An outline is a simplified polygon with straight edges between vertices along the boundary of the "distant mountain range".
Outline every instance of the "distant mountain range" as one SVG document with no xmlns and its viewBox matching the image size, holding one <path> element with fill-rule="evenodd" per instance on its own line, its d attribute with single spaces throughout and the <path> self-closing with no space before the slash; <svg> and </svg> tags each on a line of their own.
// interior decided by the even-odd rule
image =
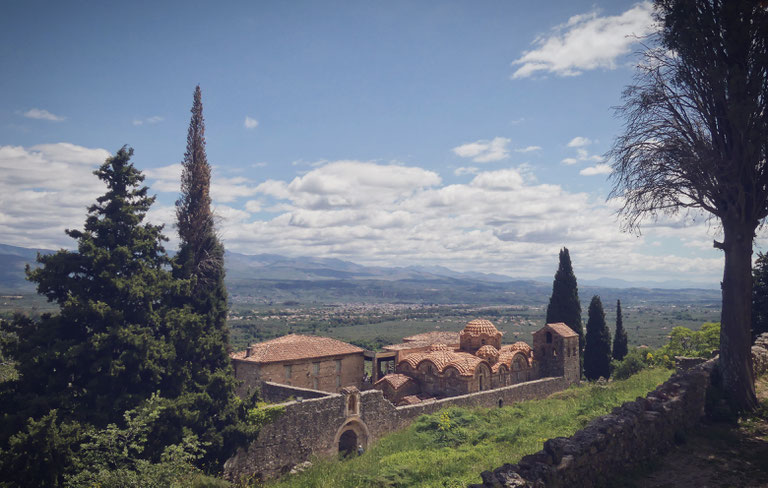
<svg viewBox="0 0 768 488">
<path fill-rule="evenodd" d="M 503 275 L 474 272 L 459 272 L 440 266 L 379 267 L 367 266 L 332 258 L 288 257 L 272 254 L 249 255 L 226 252 L 227 284 L 232 299 L 259 302 L 297 301 L 305 303 L 373 302 L 442 303 L 507 303 L 537 305 L 545 304 L 551 292 L 552 277 L 521 279 Z M 610 278 L 593 280 L 579 280 L 580 293 L 584 301 L 594 294 L 600 294 L 606 304 L 620 297 L 623 303 L 720 303 L 719 289 L 708 289 L 694 283 L 680 281 L 654 282 L 633 282 Z M 27 263 L 34 263 L 37 253 L 48 253 L 53 251 L 40 249 L 32 249 L 0 244 L 0 292 L 27 292 L 35 290 L 24 278 L 24 268 Z"/>
</svg>

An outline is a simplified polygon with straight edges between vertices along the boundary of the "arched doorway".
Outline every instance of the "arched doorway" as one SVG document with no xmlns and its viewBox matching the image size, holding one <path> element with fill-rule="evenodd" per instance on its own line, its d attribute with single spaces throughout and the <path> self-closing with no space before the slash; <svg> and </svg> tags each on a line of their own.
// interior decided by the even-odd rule
<svg viewBox="0 0 768 488">
<path fill-rule="evenodd" d="M 339 428 L 334 438 L 334 442 L 333 446 L 338 448 L 338 455 L 345 457 L 357 453 L 358 447 L 362 447 L 364 450 L 368 448 L 369 432 L 367 426 L 359 419 L 350 419 Z"/>
<path fill-rule="evenodd" d="M 354 430 L 350 429 L 343 432 L 339 439 L 338 446 L 338 452 L 341 457 L 347 457 L 357 453 L 358 439 L 357 435 Z"/>
</svg>

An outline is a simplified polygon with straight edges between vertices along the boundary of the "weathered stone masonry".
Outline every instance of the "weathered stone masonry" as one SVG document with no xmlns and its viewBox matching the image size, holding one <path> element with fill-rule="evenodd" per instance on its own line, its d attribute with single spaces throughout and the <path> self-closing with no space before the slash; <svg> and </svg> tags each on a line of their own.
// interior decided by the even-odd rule
<svg viewBox="0 0 768 488">
<path fill-rule="evenodd" d="M 669 449 L 680 435 L 699 424 L 705 415 L 707 391 L 712 387 L 712 375 L 717 363 L 716 358 L 678 372 L 646 396 L 616 408 L 608 415 L 595 419 L 571 437 L 561 437 L 548 440 L 541 451 L 522 458 L 519 464 L 507 464 L 491 472 L 487 471 L 481 474 L 484 483 L 469 488 L 513 487 L 554 488 L 565 487 L 584 488 L 605 485 L 612 477 L 640 466 Z M 768 373 L 768 333 L 760 334 L 751 350 L 755 374 L 759 376 Z"/>
<path fill-rule="evenodd" d="M 542 379 L 487 391 L 429 401 L 414 405 L 396 407 L 384 398 L 380 390 L 360 392 L 353 388 L 348 388 L 340 394 L 332 394 L 318 398 L 310 398 L 302 392 L 318 392 L 269 383 L 262 384 L 261 391 L 272 399 L 304 396 L 302 400 L 283 403 L 284 413 L 273 422 L 263 427 L 255 441 L 246 449 L 241 449 L 224 465 L 225 476 L 232 481 L 242 478 L 268 479 L 286 473 L 294 466 L 308 460 L 313 456 L 328 457 L 337 455 L 345 433 L 366 449 L 374 441 L 388 433 L 406 426 L 421 415 L 432 413 L 449 406 L 472 407 L 498 407 L 529 399 L 541 398 L 568 387 L 570 382 L 563 377 Z"/>
</svg>

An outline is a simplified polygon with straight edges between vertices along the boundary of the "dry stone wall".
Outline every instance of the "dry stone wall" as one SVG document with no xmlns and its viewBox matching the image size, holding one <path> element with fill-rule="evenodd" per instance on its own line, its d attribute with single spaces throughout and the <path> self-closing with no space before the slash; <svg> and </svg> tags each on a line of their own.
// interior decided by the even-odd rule
<svg viewBox="0 0 768 488">
<path fill-rule="evenodd" d="M 487 391 L 429 401 L 414 405 L 396 407 L 385 398 L 380 390 L 359 391 L 359 407 L 355 414 L 349 411 L 349 394 L 325 394 L 316 391 L 265 382 L 260 387 L 263 398 L 274 401 L 280 401 L 290 397 L 303 399 L 279 404 L 285 409 L 278 418 L 261 429 L 256 440 L 246 449 L 241 449 L 225 463 L 224 471 L 225 477 L 231 480 L 266 480 L 288 472 L 295 466 L 309 460 L 314 456 L 328 457 L 338 455 L 340 435 L 347 430 L 353 430 L 359 443 L 365 448 L 384 435 L 408 425 L 421 415 L 435 412 L 450 406 L 471 407 L 498 407 L 529 399 L 542 398 L 568 387 L 570 383 L 563 377 L 542 379 Z M 324 396 L 310 398 L 311 394 Z"/>
<path fill-rule="evenodd" d="M 704 415 L 707 392 L 716 360 L 714 359 L 676 374 L 645 397 L 624 404 L 614 409 L 611 414 L 595 419 L 571 437 L 559 437 L 545 441 L 543 450 L 522 458 L 519 464 L 507 464 L 492 472 L 488 471 L 482 473 L 483 484 L 470 485 L 470 488 L 524 487 L 573 488 L 603 486 L 616 474 L 646 463 L 672 446 L 686 431 L 699 423 Z"/>
</svg>

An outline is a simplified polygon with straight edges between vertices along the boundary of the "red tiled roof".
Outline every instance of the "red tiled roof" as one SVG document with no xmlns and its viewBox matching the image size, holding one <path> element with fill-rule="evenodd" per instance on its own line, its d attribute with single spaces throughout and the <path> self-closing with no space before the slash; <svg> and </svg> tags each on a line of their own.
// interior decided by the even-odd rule
<svg viewBox="0 0 768 488">
<path fill-rule="evenodd" d="M 557 322 L 559 323 L 554 323 L 546 324 L 546 327 L 549 327 L 563 337 L 573 337 L 579 335 L 574 331 L 567 325 L 561 322 Z"/>
<path fill-rule="evenodd" d="M 460 333 L 460 337 L 484 335 L 494 336 L 498 335 L 499 337 L 503 334 L 496 328 L 492 322 L 482 319 L 476 319 L 467 323 L 464 329 Z"/>
<path fill-rule="evenodd" d="M 450 345 L 455 344 L 459 344 L 459 336 L 458 332 L 432 331 L 402 338 L 404 342 L 425 342 L 429 344 L 437 343 L 441 343 Z"/>
<path fill-rule="evenodd" d="M 411 377 L 401 374 L 387 374 L 376 382 L 373 386 L 377 386 L 383 383 L 388 383 L 395 391 L 410 381 L 411 382 L 415 381 Z"/>
<path fill-rule="evenodd" d="M 326 337 L 291 334 L 260 343 L 254 344 L 247 350 L 231 353 L 231 358 L 251 362 L 266 363 L 290 361 L 351 354 L 364 352 L 362 348 L 334 339 Z"/>
<path fill-rule="evenodd" d="M 486 363 L 483 359 L 465 352 L 455 352 L 447 350 L 439 350 L 435 351 L 410 354 L 399 363 L 407 363 L 413 369 L 417 369 L 421 362 L 428 361 L 432 362 L 440 373 L 444 372 L 446 368 L 453 367 L 463 376 L 473 376 L 479 363 Z"/>
</svg>

